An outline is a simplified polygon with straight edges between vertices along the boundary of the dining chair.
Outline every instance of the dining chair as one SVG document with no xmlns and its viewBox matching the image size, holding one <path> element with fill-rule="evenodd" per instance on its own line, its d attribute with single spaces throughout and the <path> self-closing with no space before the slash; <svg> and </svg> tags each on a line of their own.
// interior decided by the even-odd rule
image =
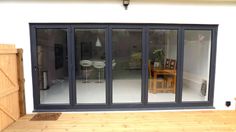
<svg viewBox="0 0 236 132">
<path fill-rule="evenodd" d="M 174 83 L 174 77 L 169 75 L 165 75 L 167 76 L 164 76 L 166 88 L 171 88 L 175 86 L 173 85 L 177 85 Z M 164 69 L 172 70 L 176 70 L 176 60 L 174 59 L 166 59 L 166 64 L 164 65 L 168 67 L 164 67 L 166 68 Z M 168 62 L 168 66 L 167 65 Z"/>
</svg>

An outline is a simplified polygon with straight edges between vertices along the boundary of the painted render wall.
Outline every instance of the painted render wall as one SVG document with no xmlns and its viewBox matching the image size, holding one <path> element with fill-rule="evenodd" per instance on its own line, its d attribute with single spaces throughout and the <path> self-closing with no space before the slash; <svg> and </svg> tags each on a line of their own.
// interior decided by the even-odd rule
<svg viewBox="0 0 236 132">
<path fill-rule="evenodd" d="M 74 1 L 64 2 L 60 1 L 42 2 L 38 1 L 31 2 L 23 1 L 19 2 L 15 1 L 7 2 L 0 2 L 0 43 L 15 44 L 19 48 L 23 48 L 24 52 L 24 65 L 26 105 L 27 113 L 31 113 L 33 110 L 32 77 L 31 68 L 30 41 L 29 23 L 81 23 L 79 22 L 86 23 L 169 23 L 192 24 L 219 24 L 218 37 L 216 66 L 215 85 L 214 105 L 216 109 L 235 109 L 235 104 L 234 99 L 236 96 L 236 90 L 235 81 L 236 69 L 235 71 L 236 63 L 235 59 L 236 53 L 236 38 L 235 34 L 236 28 L 236 19 L 234 18 L 236 13 L 236 4 L 227 5 L 213 4 L 192 4 L 162 3 L 154 2 L 142 3 L 142 1 L 132 1 L 127 10 L 124 9 L 121 1 L 115 1 L 105 2 L 103 1 L 89 2 L 83 1 Z M 232 101 L 232 106 L 228 108 L 224 106 L 226 100 Z"/>
</svg>

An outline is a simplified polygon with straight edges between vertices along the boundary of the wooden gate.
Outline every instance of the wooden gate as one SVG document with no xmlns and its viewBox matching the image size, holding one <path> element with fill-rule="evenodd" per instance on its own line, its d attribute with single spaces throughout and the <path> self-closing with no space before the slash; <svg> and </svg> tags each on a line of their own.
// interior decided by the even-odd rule
<svg viewBox="0 0 236 132">
<path fill-rule="evenodd" d="M 25 92 L 22 90 L 20 90 L 19 85 L 20 85 L 24 84 L 24 80 L 23 80 L 18 77 L 24 74 L 21 73 L 17 70 L 22 68 L 18 66 L 19 61 L 19 56 L 23 57 L 22 56 L 22 50 L 19 50 L 21 55 L 18 55 L 18 51 L 15 47 L 14 45 L 1 45 L 0 43 L 0 131 L 2 130 L 15 121 L 20 117 L 21 113 L 26 113 L 23 111 L 24 112 L 19 111 L 23 108 L 25 108 L 22 102 L 23 106 L 20 106 L 20 99 L 23 103 L 24 102 L 24 93 L 22 96 L 22 91 Z M 19 84 L 19 82 L 21 83 L 23 84 Z M 23 89 L 23 85 L 22 88 Z"/>
</svg>

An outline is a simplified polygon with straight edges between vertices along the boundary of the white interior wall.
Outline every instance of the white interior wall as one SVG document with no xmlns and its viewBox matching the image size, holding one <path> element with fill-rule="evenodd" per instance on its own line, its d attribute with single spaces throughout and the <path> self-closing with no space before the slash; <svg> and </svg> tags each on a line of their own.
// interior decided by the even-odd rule
<svg viewBox="0 0 236 132">
<path fill-rule="evenodd" d="M 175 59 L 177 60 L 177 42 L 178 44 L 177 37 L 178 39 L 177 34 L 177 32 L 175 31 L 170 31 L 167 36 L 166 41 L 167 39 L 167 43 L 166 48 L 167 46 L 166 50 L 167 48 L 166 58 Z"/>
<path fill-rule="evenodd" d="M 183 70 L 184 74 L 183 73 L 184 79 L 193 80 L 197 82 L 201 85 L 202 81 L 203 80 L 207 80 L 208 83 L 209 74 L 210 58 L 210 54 L 211 42 L 207 41 L 208 42 L 203 42 L 203 44 L 199 44 L 199 42 L 193 41 L 185 41 L 185 45 L 184 50 L 185 48 L 184 55 L 184 66 Z"/>
<path fill-rule="evenodd" d="M 170 23 L 193 24 L 219 24 L 218 37 L 218 44 L 215 80 L 215 91 L 214 106 L 218 109 L 234 109 L 235 107 L 234 97 L 236 97 L 235 78 L 236 71 L 232 68 L 236 67 L 236 62 L 234 56 L 236 56 L 235 48 L 236 41 L 235 37 L 236 25 L 236 19 L 232 19 L 236 13 L 236 5 L 217 5 L 185 4 L 160 4 L 153 2 L 145 3 L 132 1 L 127 10 L 124 9 L 121 1 L 114 1 L 109 3 L 99 2 L 100 1 L 86 3 L 86 1 L 80 2 L 71 1 L 69 2 L 26 2 L 16 2 L 12 1 L 10 2 L 0 2 L 0 43 L 15 44 L 19 48 L 23 48 L 24 52 L 24 66 L 26 103 L 27 113 L 31 113 L 33 109 L 32 81 L 30 48 L 29 23 L 41 22 L 48 23 L 78 23 L 82 22 L 97 23 L 105 23 L 109 22 L 114 23 Z M 229 108 L 225 108 L 225 101 L 227 100 L 232 101 L 233 105 Z"/>
</svg>

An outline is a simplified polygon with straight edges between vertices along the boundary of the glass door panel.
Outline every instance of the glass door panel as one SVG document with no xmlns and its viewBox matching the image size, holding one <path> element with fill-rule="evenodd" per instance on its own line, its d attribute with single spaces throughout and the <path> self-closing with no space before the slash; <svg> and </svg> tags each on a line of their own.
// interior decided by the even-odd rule
<svg viewBox="0 0 236 132">
<path fill-rule="evenodd" d="M 208 93 L 209 75 L 210 63 L 211 43 L 211 31 L 207 30 L 185 30 L 184 37 L 184 60 L 183 77 L 183 81 L 182 100 L 185 101 L 207 101 L 208 99 Z"/>
<path fill-rule="evenodd" d="M 142 79 L 141 81 L 142 65 L 142 30 L 140 29 L 113 29 L 112 32 L 112 54 L 113 58 L 112 63 L 113 87 L 113 103 L 141 103 L 141 85 Z"/>
<path fill-rule="evenodd" d="M 154 29 L 150 29 L 149 32 L 149 43 L 148 64 L 148 102 L 174 102 L 175 100 L 176 86 L 176 75 L 177 53 L 177 30 L 168 30 Z"/>
<path fill-rule="evenodd" d="M 40 103 L 43 104 L 69 104 L 69 92 L 68 71 L 68 65 L 67 44 L 67 30 L 65 29 L 37 29 L 36 32 L 37 63 L 38 79 L 38 83 L 40 91 Z"/>
<path fill-rule="evenodd" d="M 106 89 L 105 62 L 105 29 L 75 29 L 75 59 L 76 89 L 77 93 L 76 91 L 77 102 L 78 104 L 99 103 L 106 103 Z"/>
</svg>

